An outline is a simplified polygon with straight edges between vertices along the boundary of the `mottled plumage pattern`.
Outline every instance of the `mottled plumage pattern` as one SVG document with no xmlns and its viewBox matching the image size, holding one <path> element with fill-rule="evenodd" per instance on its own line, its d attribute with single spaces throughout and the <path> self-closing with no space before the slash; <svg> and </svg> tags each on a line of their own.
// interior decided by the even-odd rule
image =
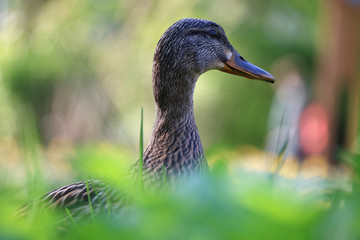
<svg viewBox="0 0 360 240">
<path fill-rule="evenodd" d="M 168 122 L 166 118 L 159 116 L 158 117 L 152 137 L 149 144 L 144 153 L 144 169 L 143 174 L 145 183 L 152 185 L 160 184 L 164 173 L 168 181 L 173 182 L 179 177 L 194 176 L 202 173 L 207 170 L 207 163 L 205 159 L 203 149 L 195 122 L 192 111 L 189 114 L 182 117 L 175 122 Z"/>
<path fill-rule="evenodd" d="M 32 202 L 19 209 L 16 213 L 17 218 L 25 215 L 36 208 L 33 204 L 39 204 L 40 208 L 36 209 L 41 213 L 43 207 L 47 208 L 68 209 L 73 219 L 88 218 L 91 216 L 90 211 L 90 201 L 94 216 L 101 212 L 106 213 L 117 211 L 123 207 L 126 207 L 129 197 L 128 195 L 119 193 L 116 189 L 111 187 L 110 185 L 98 180 L 90 180 L 88 181 L 75 183 L 56 189 L 40 197 L 39 202 Z"/>
</svg>

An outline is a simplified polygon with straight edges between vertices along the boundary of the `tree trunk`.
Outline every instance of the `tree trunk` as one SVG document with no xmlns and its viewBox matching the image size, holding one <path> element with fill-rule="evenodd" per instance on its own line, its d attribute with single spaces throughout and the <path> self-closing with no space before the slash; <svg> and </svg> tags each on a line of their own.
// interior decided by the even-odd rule
<svg viewBox="0 0 360 240">
<path fill-rule="evenodd" d="M 357 133 L 359 113 L 359 85 L 360 75 L 359 71 L 360 35 L 360 4 L 355 1 L 343 0 L 322 0 L 324 10 L 320 25 L 321 33 L 318 49 L 318 70 L 315 77 L 315 101 L 322 105 L 328 115 L 329 127 L 329 141 L 323 153 L 330 159 L 334 160 L 334 151 L 340 143 L 339 136 L 344 134 L 344 147 L 350 150 L 354 150 L 353 144 Z M 343 93 L 347 95 L 346 107 L 346 111 L 341 111 L 341 98 Z M 346 112 L 344 129 L 339 128 L 340 122 L 340 118 L 345 116 L 340 116 L 340 112 Z"/>
</svg>

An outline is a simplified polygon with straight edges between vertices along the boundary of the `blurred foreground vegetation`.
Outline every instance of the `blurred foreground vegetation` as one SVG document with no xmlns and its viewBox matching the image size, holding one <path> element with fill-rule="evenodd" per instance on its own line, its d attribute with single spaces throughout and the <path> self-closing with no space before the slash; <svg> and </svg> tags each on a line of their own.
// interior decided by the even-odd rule
<svg viewBox="0 0 360 240">
<path fill-rule="evenodd" d="M 126 160 L 118 149 L 107 146 L 84 148 L 74 155 L 75 170 L 78 163 L 82 166 L 77 171 L 81 179 L 98 178 L 104 178 L 121 191 L 131 196 L 132 200 L 131 206 L 126 206 L 120 213 L 108 212 L 85 221 L 75 222 L 67 221 L 66 231 L 58 228 L 65 225 L 58 220 L 64 218 L 64 213 L 49 211 L 39 215 L 33 215 L 20 219 L 12 219 L 14 212 L 25 199 L 21 194 L 25 187 L 29 190 L 30 186 L 18 185 L 10 182 L 2 181 L 0 186 L 2 195 L 0 202 L 0 239 L 149 239 L 343 239 L 358 239 L 360 235 L 358 224 L 360 219 L 360 208 L 358 203 L 360 199 L 360 171 L 358 166 L 354 164 L 354 176 L 351 181 L 344 179 L 328 180 L 319 177 L 307 179 L 299 177 L 291 179 L 268 173 L 235 169 L 231 171 L 227 170 L 227 165 L 220 160 L 214 165 L 210 175 L 199 178 L 189 179 L 173 189 L 166 188 L 161 191 L 139 191 L 139 187 L 126 179 Z M 45 181 L 39 181 L 37 185 L 39 192 L 49 187 Z M 360 160 L 359 156 L 345 155 L 350 164 Z"/>
</svg>

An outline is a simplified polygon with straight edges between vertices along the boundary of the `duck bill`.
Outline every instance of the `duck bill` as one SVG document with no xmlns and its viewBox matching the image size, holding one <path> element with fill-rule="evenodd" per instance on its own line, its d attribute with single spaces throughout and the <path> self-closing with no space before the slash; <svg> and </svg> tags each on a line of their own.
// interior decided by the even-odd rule
<svg viewBox="0 0 360 240">
<path fill-rule="evenodd" d="M 255 79 L 273 83 L 275 82 L 275 79 L 271 74 L 264 70 L 248 62 L 235 50 L 234 49 L 232 55 L 230 59 L 224 63 L 224 66 L 219 70 L 221 71 L 236 75 L 245 77 L 249 79 Z"/>
</svg>

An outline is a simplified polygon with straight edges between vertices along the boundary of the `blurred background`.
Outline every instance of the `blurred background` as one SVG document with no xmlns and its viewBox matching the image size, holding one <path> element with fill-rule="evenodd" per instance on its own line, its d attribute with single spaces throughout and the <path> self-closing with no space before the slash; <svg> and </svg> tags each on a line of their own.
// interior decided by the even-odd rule
<svg viewBox="0 0 360 240">
<path fill-rule="evenodd" d="M 139 148 L 140 110 L 144 106 L 144 136 L 145 146 L 150 137 L 155 116 L 151 77 L 153 55 L 157 42 L 165 30 L 178 19 L 190 17 L 207 19 L 219 23 L 224 28 L 231 43 L 244 58 L 273 74 L 277 80 L 274 85 L 240 78 L 215 71 L 211 71 L 201 76 L 195 90 L 195 116 L 210 166 L 219 160 L 227 161 L 229 165 L 268 171 L 278 171 L 286 177 L 310 177 L 314 176 L 329 177 L 330 173 L 341 171 L 341 151 L 359 152 L 359 84 L 360 2 L 355 0 L 313 1 L 286 0 L 228 0 L 224 1 L 210 0 L 140 0 L 136 1 L 120 0 L 0 0 L 0 173 L 4 182 L 36 182 L 43 177 L 51 185 L 57 186 L 79 176 L 77 169 L 86 173 L 86 166 L 80 164 L 95 158 L 101 161 L 124 159 L 130 162 L 137 160 Z"/>
</svg>

